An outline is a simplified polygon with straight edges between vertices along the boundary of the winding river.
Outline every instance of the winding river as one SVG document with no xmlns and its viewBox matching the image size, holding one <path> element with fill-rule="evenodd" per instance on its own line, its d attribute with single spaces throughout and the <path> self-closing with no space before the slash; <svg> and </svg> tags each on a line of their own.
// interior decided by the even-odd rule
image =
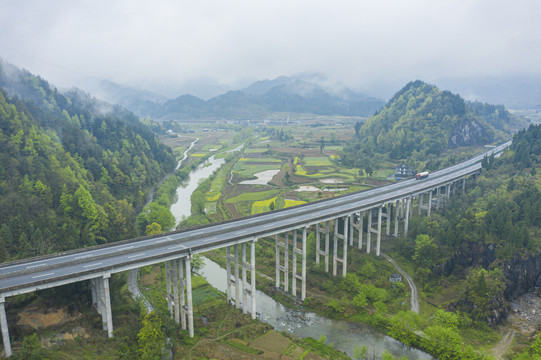
<svg viewBox="0 0 541 360">
<path fill-rule="evenodd" d="M 262 292 L 257 290 L 256 298 L 258 317 L 261 321 L 267 322 L 277 330 L 289 332 L 300 338 L 307 337 L 319 339 L 322 335 L 326 337 L 328 343 L 332 343 L 338 349 L 352 356 L 356 346 L 367 346 L 370 353 L 374 350 L 378 353 L 389 352 L 396 357 L 404 356 L 410 359 L 431 359 L 430 355 L 416 349 L 409 349 L 401 343 L 371 328 L 367 325 L 340 320 L 333 320 L 322 317 L 314 313 L 300 310 L 287 308 Z M 170 208 L 178 224 L 183 218 L 188 217 L 191 213 L 190 197 L 201 181 L 208 177 L 225 163 L 225 159 L 212 156 L 190 173 L 190 177 L 177 189 L 177 200 Z M 217 289 L 226 292 L 226 271 L 209 259 L 205 259 L 203 268 L 199 271 L 207 280 L 213 286 Z M 230 151 L 240 150 L 240 147 Z"/>
</svg>

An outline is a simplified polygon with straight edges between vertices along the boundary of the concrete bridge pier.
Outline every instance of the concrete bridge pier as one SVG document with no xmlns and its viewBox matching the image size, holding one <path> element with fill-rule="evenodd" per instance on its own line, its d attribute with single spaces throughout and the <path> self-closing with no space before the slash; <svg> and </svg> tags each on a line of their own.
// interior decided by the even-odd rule
<svg viewBox="0 0 541 360">
<path fill-rule="evenodd" d="M 178 274 L 180 286 L 180 314 L 180 324 L 182 330 L 186 330 L 187 326 L 186 318 L 187 316 L 187 311 L 185 295 L 186 283 L 186 279 L 184 275 L 184 259 L 177 259 L 178 267 Z"/>
<path fill-rule="evenodd" d="M 412 207 L 412 197 L 408 197 L 406 200 L 406 209 L 404 219 L 405 220 L 404 225 L 404 237 L 407 237 L 409 222 L 409 221 L 411 214 L 410 208 Z"/>
<path fill-rule="evenodd" d="M 372 233 L 376 235 L 376 255 L 379 256 L 380 254 L 381 230 L 382 211 L 383 205 L 378 206 L 378 218 L 376 226 L 376 229 L 372 228 L 372 222 L 373 212 L 374 208 L 368 210 L 367 238 L 367 253 L 370 253 L 371 249 L 371 235 Z"/>
<path fill-rule="evenodd" d="M 227 289 L 227 299 L 230 304 L 232 303 L 232 291 L 231 287 L 234 286 L 235 288 L 235 306 L 238 310 L 240 307 L 240 288 L 239 265 L 239 257 L 238 244 L 233 246 L 234 250 L 234 254 L 231 254 L 231 246 L 226 247 L 226 255 Z M 233 275 L 231 270 L 231 260 L 235 261 L 234 262 Z"/>
<path fill-rule="evenodd" d="M 284 291 L 288 293 L 289 283 L 289 245 L 288 232 L 284 232 L 284 242 L 280 242 L 280 234 L 276 234 L 276 280 L 275 284 L 278 289 L 281 284 L 281 272 L 285 273 L 284 274 Z M 280 265 L 280 247 L 284 248 L 284 265 Z"/>
<path fill-rule="evenodd" d="M 378 209 L 378 214 L 377 233 L 376 252 L 376 256 L 380 256 L 381 232 L 382 220 L 382 215 L 383 215 L 382 211 L 383 209 L 383 205 L 380 205 Z"/>
<path fill-rule="evenodd" d="M 109 282 L 110 274 L 106 273 L 101 277 L 96 279 L 97 289 L 97 299 L 99 312 L 102 317 L 103 330 L 107 330 L 109 339 L 113 337 L 113 330 L 112 315 L 110 299 Z"/>
<path fill-rule="evenodd" d="M 338 262 L 342 263 L 342 276 L 346 276 L 347 266 L 347 259 L 348 237 L 348 228 L 349 216 L 345 216 L 342 218 L 344 223 L 342 235 L 341 233 L 340 235 L 338 223 L 339 219 L 335 219 L 334 231 L 333 262 L 333 275 L 336 276 L 337 272 Z M 342 258 L 339 257 L 338 252 L 338 246 L 339 240 L 343 240 Z"/>
<path fill-rule="evenodd" d="M 386 235 L 390 235 L 391 220 L 392 210 L 392 203 L 387 203 L 385 206 L 386 212 L 382 214 L 385 216 L 386 222 Z"/>
<path fill-rule="evenodd" d="M 4 352 L 6 357 L 10 357 L 12 354 L 12 352 L 10 340 L 6 314 L 5 307 L 5 298 L 4 296 L 0 296 L 0 323 L 4 348 Z"/>
<path fill-rule="evenodd" d="M 186 279 L 187 301 L 187 309 L 188 325 L 189 335 L 192 339 L 194 336 L 193 313 L 192 291 L 191 278 L 191 255 L 189 255 L 185 258 L 186 274 Z"/>
<path fill-rule="evenodd" d="M 305 225 L 302 229 L 302 242 L 301 244 L 302 248 L 297 247 L 298 243 L 297 236 L 298 229 L 293 231 L 293 241 L 292 264 L 292 295 L 296 296 L 297 292 L 297 288 L 296 283 L 297 279 L 301 281 L 301 299 L 303 302 L 306 297 L 306 252 L 307 228 Z M 297 255 L 301 255 L 301 272 L 299 275 L 297 272 L 297 264 L 298 260 Z"/>
<path fill-rule="evenodd" d="M 97 298 L 96 287 L 96 283 L 95 279 L 92 279 L 90 280 L 91 290 L 92 306 L 97 307 Z"/>
<path fill-rule="evenodd" d="M 250 257 L 251 279 L 251 284 L 249 293 L 251 296 L 251 311 L 252 309 L 251 315 L 252 319 L 256 319 L 256 279 L 255 256 L 255 245 L 257 241 L 257 238 L 253 238 L 255 239 L 250 242 Z"/>
<path fill-rule="evenodd" d="M 432 197 L 433 191 L 432 189 L 429 193 L 428 209 L 427 213 L 427 217 L 430 217 L 431 216 L 432 202 Z"/>
<path fill-rule="evenodd" d="M 166 261 L 165 264 L 166 289 L 167 294 L 166 297 L 168 309 L 171 318 L 173 318 L 172 299 L 172 288 L 171 284 L 172 280 L 171 267 L 170 261 Z"/>
<path fill-rule="evenodd" d="M 364 228 L 363 230 L 364 220 L 365 211 L 361 211 L 357 214 L 359 214 L 359 220 L 357 224 L 354 224 L 354 228 L 357 228 L 358 234 L 358 249 L 362 249 L 363 243 L 363 236 Z M 353 231 L 351 235 L 353 238 Z"/>
<path fill-rule="evenodd" d="M 173 300 L 172 298 L 173 306 L 175 323 L 180 325 L 180 310 L 179 287 L 179 277 L 178 260 L 176 259 L 171 261 L 171 265 L 170 267 L 172 272 L 173 290 Z"/>
<path fill-rule="evenodd" d="M 326 224 L 324 229 L 321 228 L 320 223 L 316 223 L 316 264 L 320 264 L 320 256 L 324 256 L 325 266 L 325 272 L 329 272 L 329 240 L 330 234 L 329 236 L 330 221 L 326 221 Z M 324 250 L 321 250 L 321 236 L 322 234 L 325 240 Z"/>
<path fill-rule="evenodd" d="M 401 200 L 397 200 L 395 201 L 394 224 L 394 236 L 397 237 L 398 237 L 399 218 L 400 209 L 402 202 Z"/>
</svg>

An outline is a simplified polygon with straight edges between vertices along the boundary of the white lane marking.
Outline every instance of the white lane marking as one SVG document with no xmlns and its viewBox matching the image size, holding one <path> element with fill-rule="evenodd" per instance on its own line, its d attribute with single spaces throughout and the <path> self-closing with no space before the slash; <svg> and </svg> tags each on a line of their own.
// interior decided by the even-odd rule
<svg viewBox="0 0 541 360">
<path fill-rule="evenodd" d="M 162 239 L 155 241 L 156 245 L 157 244 L 169 241 L 172 239 L 169 238 L 166 238 Z"/>
<path fill-rule="evenodd" d="M 92 257 L 92 255 L 85 255 L 76 257 L 75 256 L 75 260 L 87 258 Z"/>
<path fill-rule="evenodd" d="M 128 259 L 139 257 L 143 256 L 146 254 L 144 253 L 139 253 L 141 254 L 137 254 L 129 256 L 128 255 Z"/>
<path fill-rule="evenodd" d="M 95 263 L 83 266 L 85 268 L 93 267 L 98 266 L 102 264 L 102 262 L 98 262 L 100 263 Z"/>
<path fill-rule="evenodd" d="M 44 263 L 44 264 L 31 265 L 26 267 L 26 269 L 38 268 L 39 267 L 47 266 L 49 264 Z"/>
<path fill-rule="evenodd" d="M 173 246 L 168 248 L 168 250 L 176 249 L 181 248 L 183 249 L 187 247 L 186 246 L 182 244 L 178 244 L 180 245 Z"/>
<path fill-rule="evenodd" d="M 46 273 L 48 274 L 37 275 L 32 277 L 33 279 L 52 275 L 55 273 Z"/>
</svg>

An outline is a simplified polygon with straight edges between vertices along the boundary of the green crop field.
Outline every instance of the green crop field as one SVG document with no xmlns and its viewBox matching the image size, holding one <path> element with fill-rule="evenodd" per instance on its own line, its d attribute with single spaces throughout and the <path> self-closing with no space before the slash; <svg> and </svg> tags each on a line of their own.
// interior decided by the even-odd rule
<svg viewBox="0 0 541 360">
<path fill-rule="evenodd" d="M 276 195 L 280 191 L 278 190 L 268 190 L 268 191 L 244 193 L 234 197 L 227 200 L 228 203 L 235 203 L 243 201 L 258 201 L 266 199 L 270 196 Z"/>
<path fill-rule="evenodd" d="M 304 165 L 307 166 L 332 166 L 333 164 L 328 157 L 305 157 L 303 160 Z"/>
</svg>

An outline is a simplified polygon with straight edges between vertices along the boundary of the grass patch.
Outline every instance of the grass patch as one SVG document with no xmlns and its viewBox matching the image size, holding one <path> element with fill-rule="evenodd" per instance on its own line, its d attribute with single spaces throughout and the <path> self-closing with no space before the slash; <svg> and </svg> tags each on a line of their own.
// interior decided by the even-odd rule
<svg viewBox="0 0 541 360">
<path fill-rule="evenodd" d="M 271 162 L 280 163 L 282 162 L 282 160 L 273 158 L 267 158 L 269 157 L 263 158 L 256 157 L 252 158 L 243 158 L 239 159 L 239 161 L 244 162 L 263 163 Z"/>
<path fill-rule="evenodd" d="M 272 164 L 260 164 L 258 165 L 254 164 L 250 164 L 238 162 L 235 167 L 234 172 L 237 175 L 244 178 L 252 178 L 255 173 L 257 173 L 268 170 L 275 170 L 280 169 L 280 163 Z"/>
<path fill-rule="evenodd" d="M 269 191 L 254 192 L 244 193 L 237 196 L 231 198 L 227 200 L 227 203 L 236 203 L 244 201 L 258 201 L 266 199 L 278 193 L 281 190 L 267 190 Z"/>
<path fill-rule="evenodd" d="M 247 353 L 260 355 L 264 352 L 259 350 L 251 348 L 247 345 L 242 343 L 238 341 L 232 340 L 223 340 L 222 343 L 224 343 L 236 349 Z"/>
<path fill-rule="evenodd" d="M 296 206 L 299 205 L 304 204 L 307 202 L 300 200 L 293 200 L 285 199 L 285 208 L 290 207 Z"/>
<path fill-rule="evenodd" d="M 206 153 L 193 153 L 189 155 L 192 157 L 203 157 L 207 155 Z"/>
<path fill-rule="evenodd" d="M 270 205 L 276 201 L 278 197 L 273 197 L 273 198 L 266 200 L 257 201 L 252 204 L 252 206 L 251 215 L 265 212 L 270 211 Z"/>
<path fill-rule="evenodd" d="M 331 166 L 333 165 L 329 158 L 327 157 L 305 157 L 303 160 L 305 166 Z"/>
</svg>

